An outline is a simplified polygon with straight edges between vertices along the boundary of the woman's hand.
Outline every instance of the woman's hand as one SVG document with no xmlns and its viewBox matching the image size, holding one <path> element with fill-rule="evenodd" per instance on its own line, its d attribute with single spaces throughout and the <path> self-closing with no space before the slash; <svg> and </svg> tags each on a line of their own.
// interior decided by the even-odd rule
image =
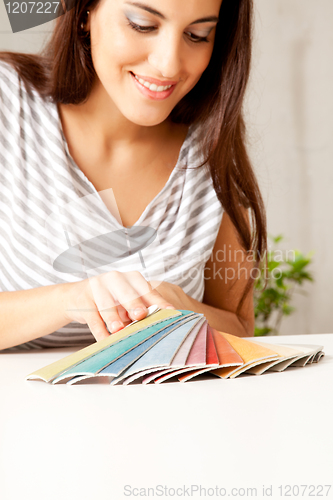
<svg viewBox="0 0 333 500">
<path fill-rule="evenodd" d="M 162 281 L 163 282 L 155 281 L 150 281 L 150 283 L 154 289 L 155 289 L 160 293 L 162 297 L 174 306 L 177 310 L 181 309 L 186 310 L 193 310 L 193 305 L 191 302 L 191 298 L 187 295 L 185 293 L 181 287 L 177 285 L 168 282 Z"/>
<path fill-rule="evenodd" d="M 75 321 L 83 324 L 87 324 L 97 341 L 109 337 L 109 332 L 114 333 L 133 321 L 143 319 L 147 313 L 147 306 L 157 305 L 162 309 L 169 308 L 176 309 L 179 303 L 178 294 L 178 287 L 169 283 L 156 281 L 148 282 L 139 271 L 127 272 L 113 271 L 75 283 L 68 284 L 68 292 L 65 298 L 65 304 L 66 316 L 70 322 Z M 159 288 L 158 292 L 155 288 L 155 286 Z"/>
</svg>

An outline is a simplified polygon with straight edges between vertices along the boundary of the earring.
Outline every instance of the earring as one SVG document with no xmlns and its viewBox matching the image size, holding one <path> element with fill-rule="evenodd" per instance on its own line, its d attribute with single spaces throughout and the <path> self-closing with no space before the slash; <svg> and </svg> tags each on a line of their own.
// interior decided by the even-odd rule
<svg viewBox="0 0 333 500">
<path fill-rule="evenodd" d="M 87 36 L 85 37 L 89 36 L 89 31 L 85 31 L 84 28 L 85 24 L 84 26 L 84 22 L 81 22 L 81 23 L 80 27 L 82 32 L 84 32 L 84 36 Z M 89 9 L 87 12 L 86 10 L 86 15 L 88 16 L 90 12 Z"/>
</svg>

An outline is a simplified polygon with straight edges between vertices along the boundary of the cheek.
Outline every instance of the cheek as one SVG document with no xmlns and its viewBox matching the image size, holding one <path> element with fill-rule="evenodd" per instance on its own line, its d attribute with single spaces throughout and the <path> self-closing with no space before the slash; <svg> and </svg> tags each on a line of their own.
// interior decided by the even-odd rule
<svg viewBox="0 0 333 500">
<path fill-rule="evenodd" d="M 115 68 L 117 66 L 129 64 L 138 53 L 138 46 L 134 42 L 131 36 L 127 36 L 118 24 L 113 24 L 100 22 L 91 28 L 91 51 L 94 65 L 99 66 L 103 72 L 108 72 L 111 68 Z"/>
<path fill-rule="evenodd" d="M 204 50 L 199 54 L 194 54 L 191 60 L 187 59 L 187 70 L 192 76 L 193 83 L 192 87 L 199 81 L 203 73 L 208 66 L 211 58 L 212 53 L 212 49 L 210 47 L 209 50 Z"/>
<path fill-rule="evenodd" d="M 205 71 L 209 64 L 212 56 L 214 45 L 209 44 L 206 50 L 205 50 L 201 60 L 201 69 L 202 73 Z M 205 43 L 204 41 L 203 43 Z"/>
</svg>

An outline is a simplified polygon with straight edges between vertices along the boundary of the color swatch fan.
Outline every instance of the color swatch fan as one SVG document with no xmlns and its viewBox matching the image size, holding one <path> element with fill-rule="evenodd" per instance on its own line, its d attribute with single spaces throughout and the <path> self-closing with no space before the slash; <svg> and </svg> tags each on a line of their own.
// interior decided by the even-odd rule
<svg viewBox="0 0 333 500">
<path fill-rule="evenodd" d="M 59 383 L 73 384 L 88 381 L 93 378 L 101 377 L 112 385 L 119 384 L 128 384 L 137 380 L 145 384 L 152 382 L 160 383 L 170 379 L 184 382 L 204 373 L 208 372 L 223 379 L 233 378 L 245 373 L 260 375 L 268 371 L 280 372 L 289 367 L 303 366 L 320 360 L 323 355 L 322 346 L 308 345 L 273 345 L 253 339 L 249 340 L 218 331 L 210 327 L 205 317 L 201 314 L 185 310 L 160 309 L 156 306 L 151 306 L 146 317 L 139 321 L 134 321 L 123 329 L 105 339 L 80 350 L 27 376 L 27 380 L 37 379 L 54 384 Z"/>
</svg>

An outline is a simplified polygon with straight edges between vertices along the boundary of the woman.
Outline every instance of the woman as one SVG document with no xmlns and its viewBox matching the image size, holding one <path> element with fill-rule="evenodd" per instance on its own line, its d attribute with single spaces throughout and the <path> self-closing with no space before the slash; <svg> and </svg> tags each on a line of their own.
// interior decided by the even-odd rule
<svg viewBox="0 0 333 500">
<path fill-rule="evenodd" d="M 0 158 L 1 191 L 0 214 L 0 298 L 0 348 L 76 345 L 102 339 L 134 320 L 143 319 L 150 305 L 192 310 L 204 314 L 212 327 L 240 336 L 253 336 L 252 266 L 256 267 L 266 247 L 265 216 L 259 191 L 246 151 L 242 104 L 250 69 L 252 0 L 186 0 L 148 0 L 143 3 L 120 0 L 79 0 L 73 8 L 58 18 L 53 35 L 42 55 L 0 53 L 0 98 L 2 154 Z M 85 243 L 88 252 L 98 250 L 107 260 L 96 257 L 95 266 L 76 268 L 72 251 L 80 256 Z M 110 256 L 123 234 L 133 242 L 137 251 Z M 103 234 L 114 235 L 108 251 L 103 251 Z M 154 238 L 146 239 L 148 228 L 154 232 Z M 252 216 L 252 232 L 247 212 Z M 138 232 L 143 238 L 138 247 Z"/>
</svg>

